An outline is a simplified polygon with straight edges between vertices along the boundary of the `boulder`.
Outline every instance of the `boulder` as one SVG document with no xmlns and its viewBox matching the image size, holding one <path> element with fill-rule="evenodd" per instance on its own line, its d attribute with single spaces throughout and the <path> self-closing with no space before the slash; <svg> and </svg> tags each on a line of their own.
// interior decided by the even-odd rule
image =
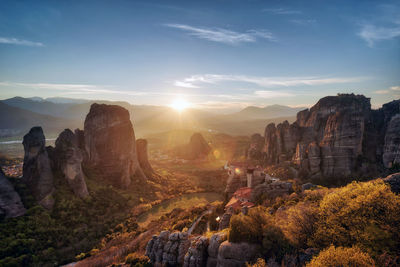
<svg viewBox="0 0 400 267">
<path fill-rule="evenodd" d="M 0 218 L 9 218 L 21 216 L 25 214 L 26 210 L 18 194 L 14 189 L 14 188 L 10 182 L 6 177 L 1 168 L 0 169 Z"/>
<path fill-rule="evenodd" d="M 89 195 L 86 184 L 85 180 L 85 176 L 82 170 L 83 153 L 79 147 L 79 137 L 70 130 L 66 129 L 57 137 L 55 144 L 55 157 L 57 162 L 57 166 L 63 174 L 72 190 L 76 196 L 83 198 Z"/>
<path fill-rule="evenodd" d="M 400 171 L 399 173 L 395 173 L 390 175 L 383 179 L 386 183 L 390 185 L 391 189 L 394 193 L 400 194 Z"/>
<path fill-rule="evenodd" d="M 241 267 L 245 266 L 246 262 L 252 262 L 258 260 L 256 259 L 262 255 L 260 255 L 261 249 L 259 245 L 242 242 L 240 243 L 232 243 L 228 241 L 224 241 L 219 247 L 218 254 L 218 260 L 217 267 L 229 267 L 236 266 Z"/>
<path fill-rule="evenodd" d="M 48 209 L 52 208 L 54 204 L 53 194 L 55 189 L 54 186 L 54 180 L 50 162 L 47 151 L 45 147 L 45 137 L 41 127 L 33 127 L 23 138 L 24 153 L 23 174 L 23 182 L 27 184 L 33 195 L 39 204 Z"/>
<path fill-rule="evenodd" d="M 136 145 L 135 136 L 128 110 L 122 107 L 116 105 L 96 104 L 92 104 L 84 123 L 84 141 L 87 154 L 87 160 L 85 163 L 88 167 L 100 170 L 103 178 L 111 184 L 120 188 L 125 188 L 129 186 L 133 175 L 142 179 L 146 178 L 139 164 L 136 152 Z"/>
</svg>

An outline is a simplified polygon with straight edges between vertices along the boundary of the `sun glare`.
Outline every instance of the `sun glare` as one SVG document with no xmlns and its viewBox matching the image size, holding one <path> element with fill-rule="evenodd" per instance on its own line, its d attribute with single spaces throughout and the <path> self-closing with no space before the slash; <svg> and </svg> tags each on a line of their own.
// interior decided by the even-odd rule
<svg viewBox="0 0 400 267">
<path fill-rule="evenodd" d="M 171 105 L 172 108 L 176 110 L 181 112 L 182 111 L 189 107 L 191 105 L 188 102 L 181 98 L 177 98 L 179 99 L 175 99 L 173 103 Z"/>
</svg>

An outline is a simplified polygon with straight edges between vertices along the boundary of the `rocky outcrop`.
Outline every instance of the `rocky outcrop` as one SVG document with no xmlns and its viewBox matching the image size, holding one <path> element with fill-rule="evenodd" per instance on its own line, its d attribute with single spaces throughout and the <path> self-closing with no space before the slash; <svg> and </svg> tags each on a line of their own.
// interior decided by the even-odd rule
<svg viewBox="0 0 400 267">
<path fill-rule="evenodd" d="M 386 168 L 390 168 L 397 164 L 400 166 L 400 114 L 396 114 L 398 115 L 393 116 L 389 122 L 387 128 L 385 136 L 383 152 L 383 163 Z"/>
<path fill-rule="evenodd" d="M 211 151 L 211 148 L 207 142 L 204 138 L 200 133 L 194 133 L 191 137 L 189 143 L 175 148 L 175 153 L 177 156 L 188 160 L 205 159 Z"/>
<path fill-rule="evenodd" d="M 159 236 L 153 236 L 146 246 L 146 256 L 148 256 L 152 264 L 156 266 L 182 266 L 184 262 L 185 255 L 188 250 L 190 245 L 190 241 L 188 237 L 187 233 L 179 232 L 170 233 L 169 231 L 162 231 Z"/>
<path fill-rule="evenodd" d="M 207 237 L 203 236 L 199 236 L 191 239 L 191 243 L 189 248 L 184 258 L 184 262 L 183 267 L 202 267 L 206 266 L 207 262 L 208 253 L 207 251 L 209 243 L 209 239 Z"/>
<path fill-rule="evenodd" d="M 251 201 L 254 202 L 262 195 L 270 199 L 277 198 L 275 197 L 281 196 L 292 193 L 293 191 L 292 183 L 288 182 L 278 181 L 274 181 L 276 182 L 268 183 L 264 183 L 259 185 L 254 188 L 253 189 L 251 193 Z"/>
<path fill-rule="evenodd" d="M 101 170 L 101 173 L 104 179 L 115 186 L 125 188 L 130 185 L 132 175 L 142 179 L 146 179 L 137 159 L 135 136 L 128 110 L 116 105 L 95 104 L 91 106 L 90 111 L 85 119 L 84 128 L 85 146 L 87 154 L 87 160 L 85 163 L 89 167 Z"/>
<path fill-rule="evenodd" d="M 83 153 L 79 146 L 79 136 L 75 134 L 70 130 L 66 129 L 60 134 L 55 143 L 55 150 L 54 157 L 57 163 L 56 164 L 66 179 L 69 185 L 73 191 L 76 196 L 83 198 L 89 195 L 85 180 L 85 176 L 82 170 Z"/>
<path fill-rule="evenodd" d="M 18 194 L 14 189 L 14 188 L 3 172 L 0 167 L 0 218 L 8 218 L 17 217 L 25 214 L 26 210 Z"/>
<path fill-rule="evenodd" d="M 50 162 L 45 145 L 45 137 L 41 127 L 34 127 L 23 137 L 23 144 L 25 153 L 23 167 L 23 182 L 27 184 L 33 195 L 40 205 L 48 209 L 52 208 L 54 204 L 54 200 L 53 196 L 54 190 L 54 180 Z"/>
<path fill-rule="evenodd" d="M 139 164 L 140 166 L 147 176 L 152 176 L 153 173 L 154 175 L 154 171 L 149 162 L 148 159 L 147 140 L 145 139 L 140 139 L 136 140 L 136 148 Z"/>
<path fill-rule="evenodd" d="M 252 161 L 250 162 L 260 163 L 263 161 L 264 155 L 263 151 L 264 145 L 264 137 L 257 133 L 258 134 L 253 134 L 250 139 L 250 146 L 248 150 L 247 149 L 247 154 L 246 156 L 247 160 Z"/>
<path fill-rule="evenodd" d="M 400 172 L 398 173 L 392 174 L 383 179 L 385 182 L 386 183 L 390 185 L 391 189 L 394 193 L 400 194 Z"/>
<path fill-rule="evenodd" d="M 261 256 L 260 252 L 260 246 L 255 244 L 243 243 L 245 242 L 239 243 L 232 243 L 225 240 L 219 247 L 218 252 L 218 256 L 217 267 L 241 267 L 245 266 L 246 262 L 254 262 L 257 258 Z"/>
<path fill-rule="evenodd" d="M 290 125 L 287 121 L 277 125 L 271 123 L 265 128 L 264 165 L 272 165 L 287 162 L 293 162 L 301 172 L 308 176 L 321 176 L 326 177 L 349 176 L 357 174 L 366 175 L 376 172 L 380 164 L 384 163 L 386 167 L 400 160 L 396 153 L 399 149 L 400 137 L 399 138 L 400 120 L 394 115 L 399 114 L 400 99 L 384 105 L 380 110 L 371 110 L 370 99 L 360 95 L 344 94 L 342 95 L 325 97 L 321 99 L 311 108 L 298 113 L 296 122 Z"/>
<path fill-rule="evenodd" d="M 208 252 L 207 267 L 216 267 L 218 262 L 218 254 L 220 245 L 227 239 L 227 237 L 226 233 L 222 233 L 224 232 L 220 233 L 217 233 L 211 236 L 210 240 L 209 241 L 209 245 L 207 250 Z"/>
</svg>

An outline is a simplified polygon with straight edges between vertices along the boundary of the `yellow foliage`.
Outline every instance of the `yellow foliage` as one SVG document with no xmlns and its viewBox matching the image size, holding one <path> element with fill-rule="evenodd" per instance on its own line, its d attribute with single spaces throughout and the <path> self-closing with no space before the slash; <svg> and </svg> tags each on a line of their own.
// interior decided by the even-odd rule
<svg viewBox="0 0 400 267">
<path fill-rule="evenodd" d="M 374 254 L 380 254 L 386 251 L 393 253 L 397 253 L 400 243 L 400 196 L 393 193 L 387 185 L 381 180 L 376 180 L 369 182 L 354 182 L 342 188 L 336 190 L 326 195 L 320 203 L 319 210 L 319 219 L 316 232 L 313 238 L 313 244 L 320 247 L 325 247 L 331 244 L 349 247 L 355 244 L 361 248 Z"/>
<path fill-rule="evenodd" d="M 370 255 L 362 251 L 356 247 L 349 248 L 339 247 L 335 248 L 334 246 L 330 246 L 330 247 L 320 253 L 317 257 L 313 258 L 311 262 L 306 265 L 308 267 L 374 267 L 376 262 L 372 259 Z"/>
</svg>

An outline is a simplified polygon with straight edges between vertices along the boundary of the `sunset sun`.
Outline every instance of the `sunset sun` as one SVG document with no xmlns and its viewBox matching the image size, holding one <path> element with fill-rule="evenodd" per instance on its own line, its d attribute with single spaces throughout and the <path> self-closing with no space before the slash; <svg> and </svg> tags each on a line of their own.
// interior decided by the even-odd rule
<svg viewBox="0 0 400 267">
<path fill-rule="evenodd" d="M 172 108 L 180 112 L 184 110 L 190 106 L 190 103 L 185 100 L 181 98 L 178 98 L 174 100 L 171 105 Z"/>
</svg>

